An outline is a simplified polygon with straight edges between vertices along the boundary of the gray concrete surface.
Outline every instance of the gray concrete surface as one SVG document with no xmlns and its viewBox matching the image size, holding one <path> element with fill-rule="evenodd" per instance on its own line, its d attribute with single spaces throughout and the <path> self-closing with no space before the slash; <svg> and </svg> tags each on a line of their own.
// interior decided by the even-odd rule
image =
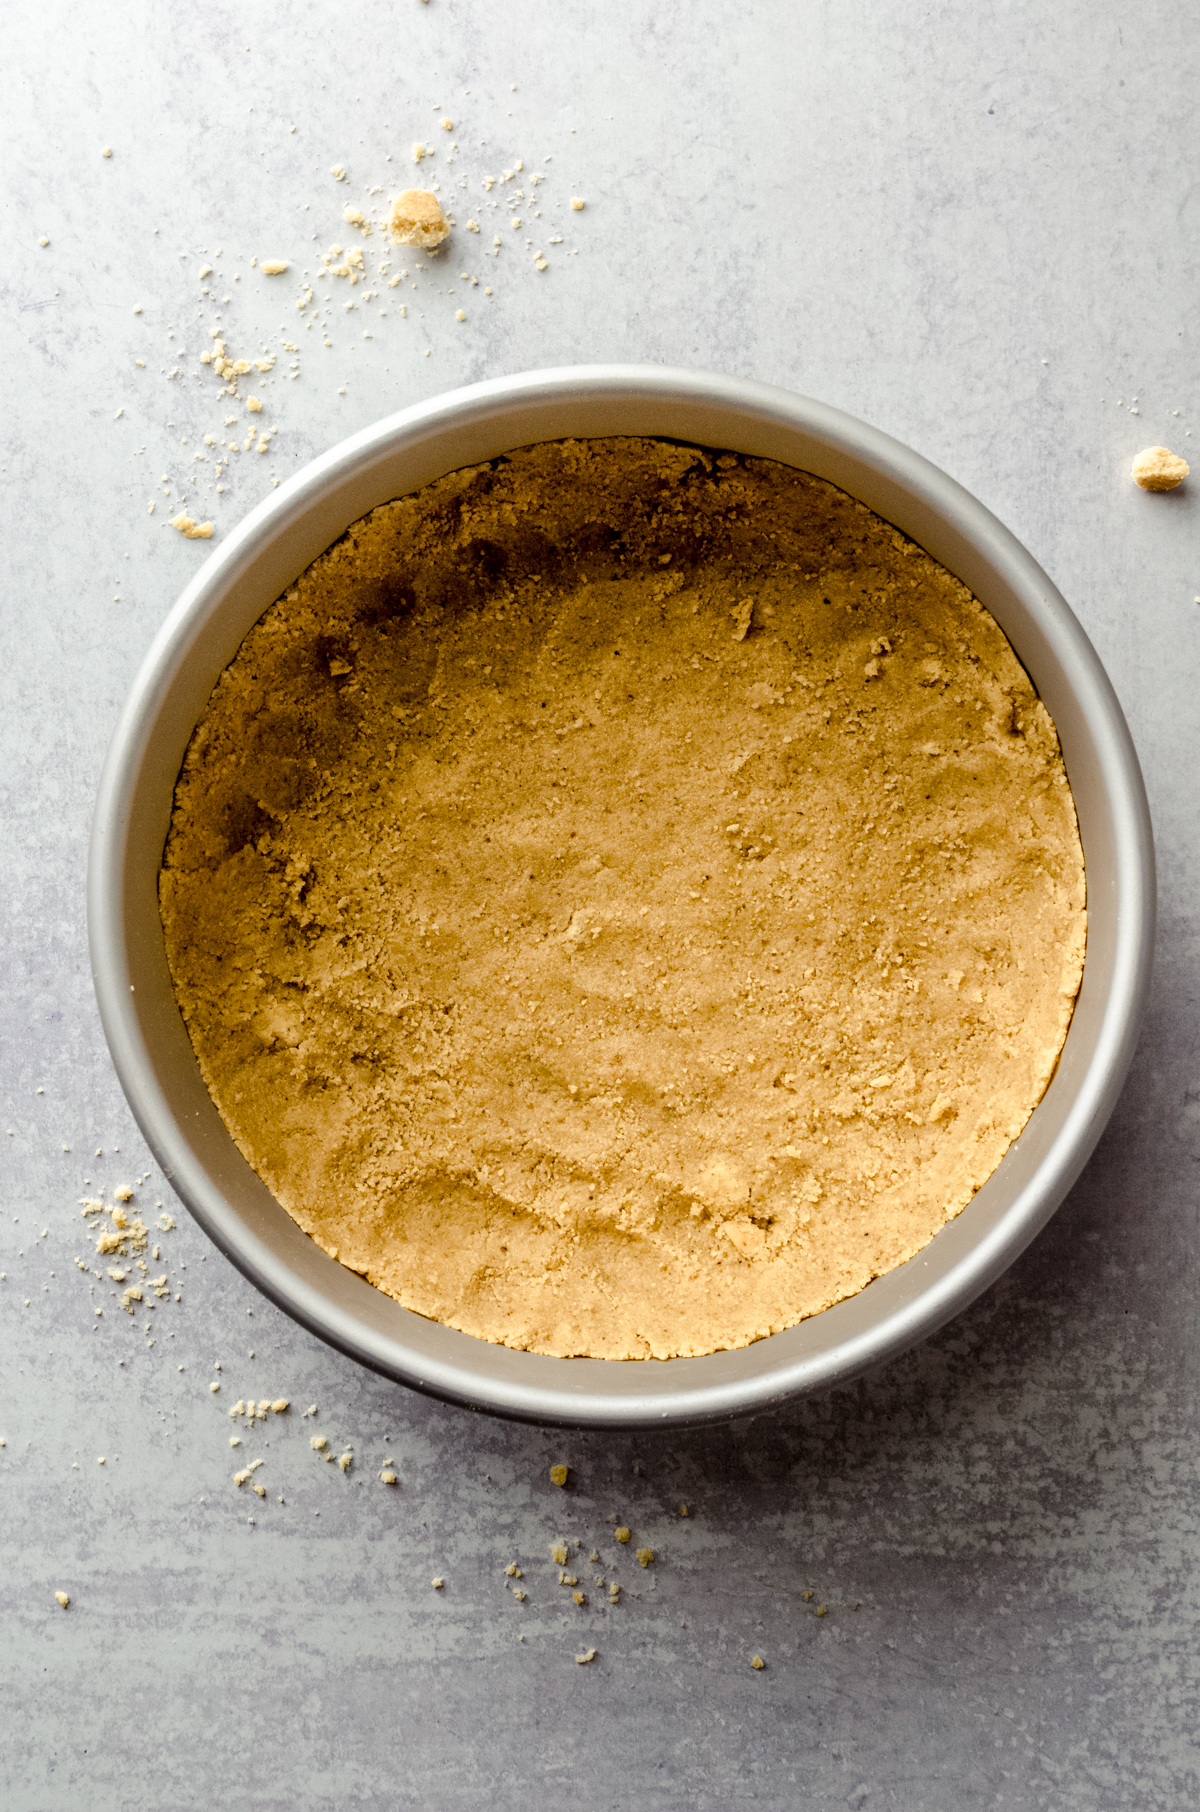
<svg viewBox="0 0 1200 1812">
<path fill-rule="evenodd" d="M 1168 4 L 775 0 L 740 10 L 703 0 L 507 9 L 473 0 L 87 8 L 49 0 L 7 9 L 3 89 L 6 352 L 3 370 L 3 988 L 0 1481 L 0 1778 L 5 1808 L 520 1808 L 842 1807 L 1178 1809 L 1200 1800 L 1197 1601 L 1197 691 L 1200 487 L 1148 498 L 1128 483 L 1129 457 L 1156 441 L 1191 454 L 1197 395 L 1196 19 Z M 650 1440 L 554 1434 L 452 1412 L 357 1371 L 257 1299 L 157 1182 L 115 1082 L 92 1003 L 82 888 L 90 803 L 110 727 L 151 634 L 207 550 L 164 525 L 181 497 L 220 534 L 305 459 L 402 402 L 493 372 L 591 357 L 710 365 L 797 387 L 873 420 L 950 470 L 1024 538 L 1080 613 L 1115 678 L 1144 762 L 1159 840 L 1163 909 L 1155 997 L 1134 1073 L 1093 1163 L 1047 1232 L 985 1299 L 929 1344 L 855 1387 L 734 1428 Z M 331 278 L 330 332 L 303 327 L 294 280 L 331 242 L 358 243 L 341 210 L 412 178 L 415 139 L 437 141 L 420 175 L 460 199 L 452 253 L 371 301 Z M 178 1222 L 159 1239 L 171 1295 L 127 1318 L 88 1243 L 78 1198 L 145 1175 L 136 1202 Z M 219 318 L 233 356 L 281 355 L 259 385 L 272 448 L 235 454 L 218 497 L 203 437 L 237 415 L 197 356 Z M 579 1575 L 613 1577 L 612 1513 L 659 1556 L 646 1572 L 620 1555 L 621 1609 L 574 1609 L 548 1557 L 554 1536 L 580 1539 Z M 517 232 L 480 181 L 520 159 L 548 175 Z M 292 1401 L 231 1450 L 229 1408 L 248 1393 Z M 313 1426 L 356 1458 L 345 1476 L 309 1448 Z M 266 1499 L 233 1486 L 234 1465 L 254 1456 Z M 291 258 L 286 278 L 263 279 L 251 256 Z M 524 1568 L 525 1605 L 505 1588 L 509 1560 Z M 547 1479 L 557 1458 L 573 1467 L 566 1494 Z"/>
</svg>

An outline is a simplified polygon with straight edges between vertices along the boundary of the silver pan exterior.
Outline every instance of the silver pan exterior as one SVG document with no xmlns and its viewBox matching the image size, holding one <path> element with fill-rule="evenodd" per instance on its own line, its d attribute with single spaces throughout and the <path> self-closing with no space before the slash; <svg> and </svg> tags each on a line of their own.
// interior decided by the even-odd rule
<svg viewBox="0 0 1200 1812">
<path fill-rule="evenodd" d="M 458 390 L 385 419 L 318 458 L 250 515 L 211 555 L 161 627 L 127 700 L 102 775 L 93 826 L 88 877 L 89 944 L 97 996 L 113 1059 L 136 1117 L 167 1177 L 213 1240 L 264 1293 L 323 1339 L 379 1372 L 448 1400 L 531 1421 L 580 1426 L 640 1427 L 720 1420 L 846 1380 L 931 1334 L 994 1282 L 1047 1221 L 1082 1169 L 1113 1109 L 1133 1052 L 1149 986 L 1155 899 L 1153 841 L 1142 778 L 1123 715 L 1097 655 L 1065 601 L 1028 553 L 980 503 L 923 458 L 853 417 L 786 391 L 729 377 L 658 367 L 584 366 L 524 374 Z M 330 1258 L 303 1233 L 238 1153 L 205 1087 L 173 995 L 158 912 L 157 879 L 177 775 L 189 737 L 219 675 L 261 612 L 350 524 L 372 508 L 454 469 L 539 440 L 616 434 L 666 436 L 779 460 L 835 483 L 913 538 L 973 591 L 1005 632 L 1055 720 L 1077 809 L 1088 879 L 1089 939 L 1082 989 L 1056 1075 L 1022 1135 L 972 1202 L 912 1259 L 853 1297 L 790 1329 L 737 1351 L 663 1362 L 559 1359 L 493 1346 L 411 1313 Z"/>
</svg>

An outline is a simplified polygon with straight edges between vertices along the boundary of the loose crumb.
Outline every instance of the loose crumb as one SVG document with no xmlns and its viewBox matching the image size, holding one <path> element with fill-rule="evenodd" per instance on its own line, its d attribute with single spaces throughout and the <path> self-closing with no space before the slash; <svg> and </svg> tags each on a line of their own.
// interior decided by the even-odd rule
<svg viewBox="0 0 1200 1812">
<path fill-rule="evenodd" d="M 505 1576 L 512 1578 L 519 1578 L 523 1577 L 522 1569 L 515 1563 L 510 1563 L 505 1569 Z"/>
<path fill-rule="evenodd" d="M 513 1596 L 517 1601 L 522 1603 L 526 1601 L 527 1595 L 523 1589 L 519 1588 L 513 1588 Z"/>
<path fill-rule="evenodd" d="M 1177 488 L 1188 475 L 1190 469 L 1188 463 L 1162 446 L 1151 446 L 1136 455 L 1132 463 L 1131 475 L 1138 486 L 1146 491 L 1165 491 Z"/>
<path fill-rule="evenodd" d="M 567 1484 L 569 1469 L 565 1464 L 555 1464 L 550 1467 L 550 1480 L 556 1486 L 563 1487 Z"/>
<path fill-rule="evenodd" d="M 827 1614 L 827 1608 L 825 1605 L 817 1606 L 816 1616 L 823 1619 Z"/>
<path fill-rule="evenodd" d="M 258 413 L 262 411 L 263 407 L 262 401 L 252 394 L 247 399 L 247 410 L 252 413 Z"/>
<path fill-rule="evenodd" d="M 558 1543 L 550 1546 L 550 1553 L 552 1560 L 561 1566 L 565 1566 L 568 1556 L 566 1544 Z"/>
<path fill-rule="evenodd" d="M 324 1451 L 327 1446 L 327 1439 L 322 1435 L 315 1435 L 310 1438 L 310 1447 L 315 1451 Z"/>
<path fill-rule="evenodd" d="M 586 1605 L 587 1601 L 586 1595 L 582 1590 L 577 1590 L 572 1593 L 573 1600 L 576 1606 L 582 1607 Z"/>
<path fill-rule="evenodd" d="M 571 207 L 573 211 L 582 211 L 585 206 L 584 198 L 574 197 L 571 200 Z"/>
<path fill-rule="evenodd" d="M 285 1413 L 289 1407 L 289 1400 L 280 1398 L 273 1401 L 270 1406 L 272 1411 L 277 1414 Z"/>
<path fill-rule="evenodd" d="M 448 236 L 449 228 L 435 195 L 428 191 L 413 189 L 404 191 L 393 203 L 389 224 L 390 236 L 399 243 L 411 244 L 428 249 L 438 245 Z"/>
<path fill-rule="evenodd" d="M 654 1551 L 649 1546 L 636 1550 L 636 1557 L 639 1563 L 643 1568 L 647 1568 L 655 1559 Z"/>
<path fill-rule="evenodd" d="M 629 1528 L 625 1526 L 619 1526 L 614 1531 L 614 1537 L 616 1541 L 623 1544 L 627 1544 L 631 1538 L 631 1532 Z"/>
<path fill-rule="evenodd" d="M 264 274 L 271 275 L 284 274 L 290 267 L 289 260 L 264 260 L 259 267 Z"/>
<path fill-rule="evenodd" d="M 346 180 L 346 171 L 344 167 L 339 164 L 335 164 L 331 169 L 331 173 L 337 181 L 342 181 Z"/>
<path fill-rule="evenodd" d="M 68 1608 L 70 1601 L 68 1594 L 62 1591 L 55 1592 L 55 1598 L 60 1607 L 64 1610 Z"/>
<path fill-rule="evenodd" d="M 211 538 L 213 533 L 213 525 L 211 521 L 202 523 L 198 523 L 181 511 L 177 516 L 171 519 L 170 525 L 178 530 L 188 538 Z"/>
<path fill-rule="evenodd" d="M 431 1579 L 431 1584 L 434 1589 L 443 1589 L 445 1581 L 443 1577 L 439 1576 Z"/>
<path fill-rule="evenodd" d="M 341 1471 L 345 1474 L 350 1470 L 353 1459 L 352 1453 L 347 1451 L 340 1456 L 337 1462 Z"/>
<path fill-rule="evenodd" d="M 680 1504 L 679 1509 L 679 1514 L 683 1517 L 687 1517 L 689 1514 L 688 1508 L 686 1504 Z"/>
<path fill-rule="evenodd" d="M 594 1661 L 597 1652 L 595 1648 L 591 1648 L 584 1652 L 575 1656 L 576 1662 L 581 1665 L 587 1664 Z"/>
<path fill-rule="evenodd" d="M 397 1484 L 397 1476 L 395 1472 L 389 1469 L 383 1469 L 380 1474 L 380 1481 L 386 1485 L 393 1486 Z"/>
<path fill-rule="evenodd" d="M 757 1671 L 763 1671 L 767 1665 L 761 1655 L 756 1654 L 751 1659 L 750 1666 Z"/>
</svg>

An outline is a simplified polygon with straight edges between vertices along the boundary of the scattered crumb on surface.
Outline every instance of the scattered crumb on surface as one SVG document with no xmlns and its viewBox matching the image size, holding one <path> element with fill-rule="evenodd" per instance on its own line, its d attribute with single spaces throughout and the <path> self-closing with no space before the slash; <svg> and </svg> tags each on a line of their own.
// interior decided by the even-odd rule
<svg viewBox="0 0 1200 1812">
<path fill-rule="evenodd" d="M 310 1447 L 314 1450 L 319 1452 L 325 1450 L 327 1446 L 327 1441 L 325 1436 L 321 1435 L 315 1435 L 310 1438 Z"/>
<path fill-rule="evenodd" d="M 756 1654 L 751 1659 L 750 1666 L 757 1671 L 763 1671 L 766 1665 L 764 1660 L 760 1655 Z"/>
<path fill-rule="evenodd" d="M 394 1471 L 385 1468 L 380 1474 L 380 1481 L 386 1485 L 393 1486 L 397 1484 L 397 1476 Z"/>
<path fill-rule="evenodd" d="M 552 1560 L 561 1566 L 565 1565 L 568 1557 L 566 1545 L 561 1543 L 551 1544 L 550 1553 Z"/>
<path fill-rule="evenodd" d="M 62 1591 L 55 1592 L 55 1598 L 59 1606 L 64 1610 L 68 1608 L 70 1601 L 68 1594 Z"/>
<path fill-rule="evenodd" d="M 278 275 L 283 274 L 290 268 L 289 261 L 285 260 L 264 260 L 259 267 L 265 275 Z"/>
<path fill-rule="evenodd" d="M 556 1486 L 564 1488 L 568 1480 L 569 1470 L 565 1464 L 555 1464 L 550 1467 L 550 1480 Z"/>
<path fill-rule="evenodd" d="M 428 249 L 437 246 L 448 236 L 449 228 L 436 196 L 427 191 L 413 189 L 404 191 L 393 203 L 388 230 L 395 241 Z"/>
<path fill-rule="evenodd" d="M 431 1580 L 431 1584 L 434 1589 L 442 1589 L 445 1583 L 444 1578 L 438 1575 Z"/>
<path fill-rule="evenodd" d="M 213 533 L 213 525 L 211 521 L 198 523 L 185 513 L 181 512 L 170 520 L 170 525 L 189 538 L 211 538 Z"/>
<path fill-rule="evenodd" d="M 1188 463 L 1163 446 L 1151 446 L 1136 455 L 1132 463 L 1131 475 L 1138 486 L 1146 491 L 1162 491 L 1176 489 L 1188 475 L 1190 469 Z"/>
<path fill-rule="evenodd" d="M 614 1537 L 616 1541 L 623 1544 L 627 1544 L 631 1538 L 631 1532 L 629 1528 L 625 1526 L 619 1526 L 614 1531 Z"/>
<path fill-rule="evenodd" d="M 583 211 L 585 204 L 584 199 L 580 197 L 573 197 L 571 200 L 571 207 L 573 211 Z"/>
<path fill-rule="evenodd" d="M 583 1665 L 594 1661 L 597 1652 L 595 1648 L 591 1648 L 586 1651 L 575 1656 L 575 1659 L 578 1664 Z"/>
<path fill-rule="evenodd" d="M 636 1557 L 639 1563 L 643 1568 L 647 1568 L 655 1559 L 654 1551 L 648 1547 L 643 1547 L 636 1550 Z"/>
</svg>

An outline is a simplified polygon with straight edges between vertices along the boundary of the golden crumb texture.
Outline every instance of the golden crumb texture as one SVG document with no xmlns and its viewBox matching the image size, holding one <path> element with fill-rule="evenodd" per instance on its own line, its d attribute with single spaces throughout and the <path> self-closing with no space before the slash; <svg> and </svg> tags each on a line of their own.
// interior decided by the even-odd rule
<svg viewBox="0 0 1200 1812">
<path fill-rule="evenodd" d="M 1146 491 L 1162 491 L 1176 489 L 1189 474 L 1190 468 L 1186 461 L 1163 446 L 1153 446 L 1144 449 L 1136 455 L 1132 463 L 1131 475 L 1138 486 Z"/>
<path fill-rule="evenodd" d="M 436 247 L 447 237 L 449 229 L 436 195 L 429 191 L 413 189 L 405 191 L 393 202 L 389 223 L 389 231 L 395 241 L 427 249 Z"/>
<path fill-rule="evenodd" d="M 772 462 L 640 438 L 542 443 L 439 480 L 359 520 L 261 617 L 222 676 L 193 734 L 180 776 L 160 880 L 161 915 L 177 998 L 208 1087 L 240 1150 L 293 1217 L 328 1253 L 412 1310 L 488 1341 L 552 1355 L 663 1359 L 740 1347 L 817 1313 L 912 1257 L 971 1199 L 1023 1128 L 1055 1070 L 1081 978 L 1086 932 L 1084 869 L 1076 818 L 1053 724 L 997 624 L 962 585 L 906 537 L 827 482 Z"/>
</svg>

